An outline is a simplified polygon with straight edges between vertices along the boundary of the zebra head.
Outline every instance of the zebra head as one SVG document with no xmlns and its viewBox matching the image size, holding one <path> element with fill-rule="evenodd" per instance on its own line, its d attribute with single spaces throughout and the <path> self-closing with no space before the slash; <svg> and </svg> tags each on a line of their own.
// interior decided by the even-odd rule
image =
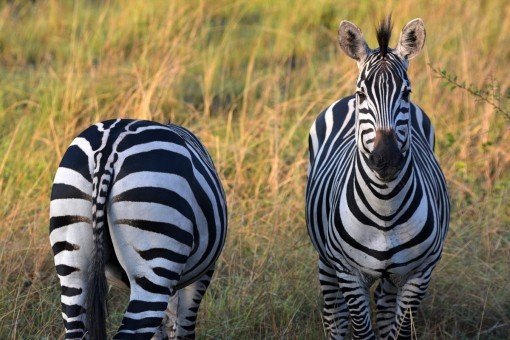
<svg viewBox="0 0 510 340">
<path fill-rule="evenodd" d="M 388 47 L 392 28 L 391 19 L 389 15 L 376 30 L 379 48 L 373 49 L 369 48 L 359 28 L 351 22 L 342 21 L 339 30 L 339 42 L 342 49 L 348 56 L 356 60 L 360 71 L 356 85 L 356 143 L 361 154 L 369 168 L 374 171 L 380 180 L 387 182 L 396 178 L 406 162 L 411 139 L 410 118 L 410 101 L 411 85 L 407 75 L 408 61 L 418 55 L 424 44 L 425 38 L 425 29 L 422 19 L 415 19 L 411 21 L 403 28 L 398 45 L 393 49 Z"/>
</svg>

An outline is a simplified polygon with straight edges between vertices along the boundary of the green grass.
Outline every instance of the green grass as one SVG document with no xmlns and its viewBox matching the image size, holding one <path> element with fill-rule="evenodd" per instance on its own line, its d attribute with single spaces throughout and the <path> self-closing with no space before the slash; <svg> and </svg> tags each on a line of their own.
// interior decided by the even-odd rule
<svg viewBox="0 0 510 340">
<path fill-rule="evenodd" d="M 362 28 L 370 46 L 375 46 L 374 26 L 382 16 L 392 11 L 395 23 L 393 45 L 403 24 L 415 17 L 423 17 L 427 30 L 426 50 L 411 63 L 409 73 L 413 86 L 413 98 L 430 116 L 437 130 L 436 152 L 448 180 L 452 202 L 452 219 L 442 259 L 436 271 L 416 324 L 419 339 L 467 338 L 504 339 L 510 338 L 510 181 L 509 122 L 489 105 L 475 101 L 466 91 L 447 89 L 427 65 L 445 69 L 479 88 L 495 80 L 504 96 L 508 96 L 510 56 L 510 5 L 505 0 L 481 1 L 312 1 L 272 2 L 260 0 L 243 1 L 130 1 L 13 1 L 0 6 L 0 339 L 54 339 L 62 336 L 58 280 L 54 271 L 48 236 L 49 189 L 60 158 L 73 137 L 90 124 L 113 117 L 130 117 L 182 124 L 196 133 L 210 150 L 228 195 L 230 230 L 214 279 L 200 310 L 198 330 L 199 338 L 323 338 L 315 253 L 307 236 L 304 219 L 304 190 L 306 179 L 308 130 L 316 115 L 329 103 L 353 92 L 357 69 L 354 63 L 339 51 L 335 32 L 341 19 L 351 20 Z M 111 331 L 118 326 L 127 297 L 124 292 L 112 290 L 110 305 Z"/>
</svg>

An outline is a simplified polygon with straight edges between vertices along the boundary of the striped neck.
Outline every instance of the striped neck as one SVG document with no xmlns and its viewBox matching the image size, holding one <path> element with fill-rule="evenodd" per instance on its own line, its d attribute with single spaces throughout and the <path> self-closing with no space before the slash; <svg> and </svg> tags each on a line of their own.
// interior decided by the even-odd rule
<svg viewBox="0 0 510 340">
<path fill-rule="evenodd" d="M 371 208 L 373 214 L 377 215 L 383 218 L 393 216 L 399 212 L 402 208 L 402 203 L 411 192 L 414 186 L 414 180 L 413 159 L 410 148 L 405 155 L 405 164 L 395 179 L 385 182 L 378 178 L 376 174 L 370 168 L 367 163 L 367 157 L 358 149 L 355 156 L 353 170 L 349 180 L 352 184 L 352 189 L 351 193 L 356 201 L 360 200 L 364 201 L 364 205 Z"/>
</svg>

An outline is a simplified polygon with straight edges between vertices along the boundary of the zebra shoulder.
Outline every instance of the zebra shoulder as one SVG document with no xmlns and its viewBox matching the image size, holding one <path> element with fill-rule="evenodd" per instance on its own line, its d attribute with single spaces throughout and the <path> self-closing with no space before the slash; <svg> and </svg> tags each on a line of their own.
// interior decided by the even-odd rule
<svg viewBox="0 0 510 340">
<path fill-rule="evenodd" d="M 354 119 L 355 99 L 354 94 L 336 101 L 330 105 L 319 114 L 312 125 L 309 135 L 309 140 L 310 162 L 312 162 L 314 157 L 320 148 L 331 135 L 335 135 L 343 130 L 348 131 L 354 124 Z"/>
</svg>

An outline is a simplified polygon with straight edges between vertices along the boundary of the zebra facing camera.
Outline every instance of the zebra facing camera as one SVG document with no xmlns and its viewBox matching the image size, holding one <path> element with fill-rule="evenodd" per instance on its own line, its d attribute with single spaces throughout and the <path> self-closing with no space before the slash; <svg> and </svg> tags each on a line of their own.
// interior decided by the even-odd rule
<svg viewBox="0 0 510 340">
<path fill-rule="evenodd" d="M 306 217 L 309 236 L 319 256 L 319 280 L 324 301 L 323 314 L 324 327 L 330 339 L 343 339 L 349 331 L 350 322 L 354 339 L 376 339 L 376 334 L 382 339 L 411 338 L 414 320 L 421 301 L 426 293 L 433 270 L 440 258 L 449 223 L 450 206 L 445 178 L 434 155 L 434 131 L 428 116 L 409 99 L 411 85 L 407 75 L 408 61 L 418 55 L 425 41 L 425 31 L 422 19 L 411 20 L 403 29 L 396 49 L 388 47 L 392 29 L 391 17 L 387 16 L 376 30 L 379 47 L 371 50 L 364 39 L 361 30 L 351 22 L 342 21 L 339 31 L 339 43 L 345 54 L 357 62 L 360 72 L 356 84 L 356 94 L 336 101 L 319 115 L 310 129 L 309 144 L 310 159 L 306 195 Z M 376 327 L 371 323 L 371 287 L 375 283 Z"/>
</svg>

